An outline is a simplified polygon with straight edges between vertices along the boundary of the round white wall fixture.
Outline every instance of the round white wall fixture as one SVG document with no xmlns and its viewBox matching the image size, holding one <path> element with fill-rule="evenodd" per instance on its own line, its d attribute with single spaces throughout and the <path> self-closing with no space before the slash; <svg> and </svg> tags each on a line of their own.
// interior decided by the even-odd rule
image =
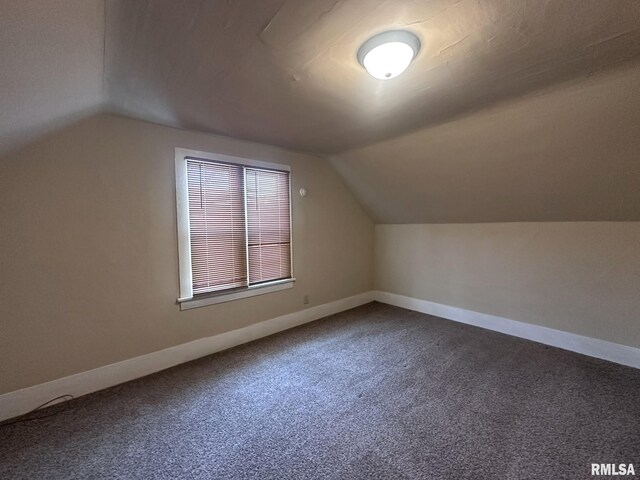
<svg viewBox="0 0 640 480">
<path fill-rule="evenodd" d="M 299 193 L 301 197 L 306 197 L 308 193 L 307 189 L 305 187 L 301 187 L 303 188 L 300 188 Z"/>
<path fill-rule="evenodd" d="M 404 72 L 420 50 L 420 41 L 416 35 L 406 30 L 394 30 L 381 33 L 369 39 L 362 45 L 358 51 L 357 56 L 359 63 L 374 77 L 378 79 L 385 80 L 394 78 Z"/>
</svg>

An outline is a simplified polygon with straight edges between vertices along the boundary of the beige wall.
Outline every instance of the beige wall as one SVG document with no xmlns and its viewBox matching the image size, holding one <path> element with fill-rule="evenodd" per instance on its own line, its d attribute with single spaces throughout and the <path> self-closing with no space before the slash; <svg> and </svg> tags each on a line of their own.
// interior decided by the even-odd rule
<svg viewBox="0 0 640 480">
<path fill-rule="evenodd" d="M 371 290 L 373 278 L 373 225 L 326 160 L 262 145 L 168 128 L 104 114 L 86 120 L 0 159 L 0 394 L 237 328 L 305 308 L 302 295 L 309 294 L 312 306 Z M 298 280 L 292 289 L 182 312 L 175 303 L 179 292 L 173 148 L 177 146 L 289 164 L 292 169 L 292 205 L 295 273 Z M 305 199 L 295 194 L 303 184 L 310 193 Z"/>
<path fill-rule="evenodd" d="M 560 223 L 506 223 L 418 225 L 377 225 L 375 229 L 375 273 L 377 289 L 407 296 L 485 313 L 636 347 L 640 345 L 640 222 L 564 222 Z"/>
</svg>

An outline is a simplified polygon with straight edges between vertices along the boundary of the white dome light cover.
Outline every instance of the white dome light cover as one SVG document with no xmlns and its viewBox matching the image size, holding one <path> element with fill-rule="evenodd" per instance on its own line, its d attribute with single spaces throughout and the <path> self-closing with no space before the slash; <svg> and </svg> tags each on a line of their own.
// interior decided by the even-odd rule
<svg viewBox="0 0 640 480">
<path fill-rule="evenodd" d="M 416 35 L 406 30 L 393 30 L 376 35 L 365 42 L 358 51 L 357 56 L 359 62 L 373 77 L 383 80 L 394 78 L 401 74 L 409 65 L 418 53 L 421 45 L 420 41 Z"/>
</svg>

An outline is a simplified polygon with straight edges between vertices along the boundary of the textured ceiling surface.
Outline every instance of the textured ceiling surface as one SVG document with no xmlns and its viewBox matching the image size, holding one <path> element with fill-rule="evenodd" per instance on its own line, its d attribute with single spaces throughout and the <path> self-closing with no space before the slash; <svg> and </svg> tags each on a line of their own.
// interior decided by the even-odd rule
<svg viewBox="0 0 640 480">
<path fill-rule="evenodd" d="M 333 153 L 401 134 L 547 85 L 598 70 L 640 55 L 640 3 L 636 0 L 263 0 L 216 1 L 212 0 L 107 0 L 107 34 L 106 57 L 108 94 L 115 112 L 180 127 L 208 131 L 307 151 Z M 421 38 L 423 49 L 404 75 L 386 82 L 374 80 L 354 60 L 358 47 L 373 34 L 392 28 L 408 28 Z"/>
</svg>

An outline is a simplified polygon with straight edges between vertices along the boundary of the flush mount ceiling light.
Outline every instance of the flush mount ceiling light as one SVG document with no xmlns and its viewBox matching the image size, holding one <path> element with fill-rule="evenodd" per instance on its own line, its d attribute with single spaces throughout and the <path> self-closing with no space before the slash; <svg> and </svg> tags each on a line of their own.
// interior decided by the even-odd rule
<svg viewBox="0 0 640 480">
<path fill-rule="evenodd" d="M 420 41 L 416 35 L 408 31 L 402 30 L 389 31 L 376 35 L 365 42 L 358 51 L 357 56 L 359 63 L 374 77 L 378 79 L 385 80 L 396 77 L 406 70 L 409 65 L 420 49 Z"/>
</svg>

